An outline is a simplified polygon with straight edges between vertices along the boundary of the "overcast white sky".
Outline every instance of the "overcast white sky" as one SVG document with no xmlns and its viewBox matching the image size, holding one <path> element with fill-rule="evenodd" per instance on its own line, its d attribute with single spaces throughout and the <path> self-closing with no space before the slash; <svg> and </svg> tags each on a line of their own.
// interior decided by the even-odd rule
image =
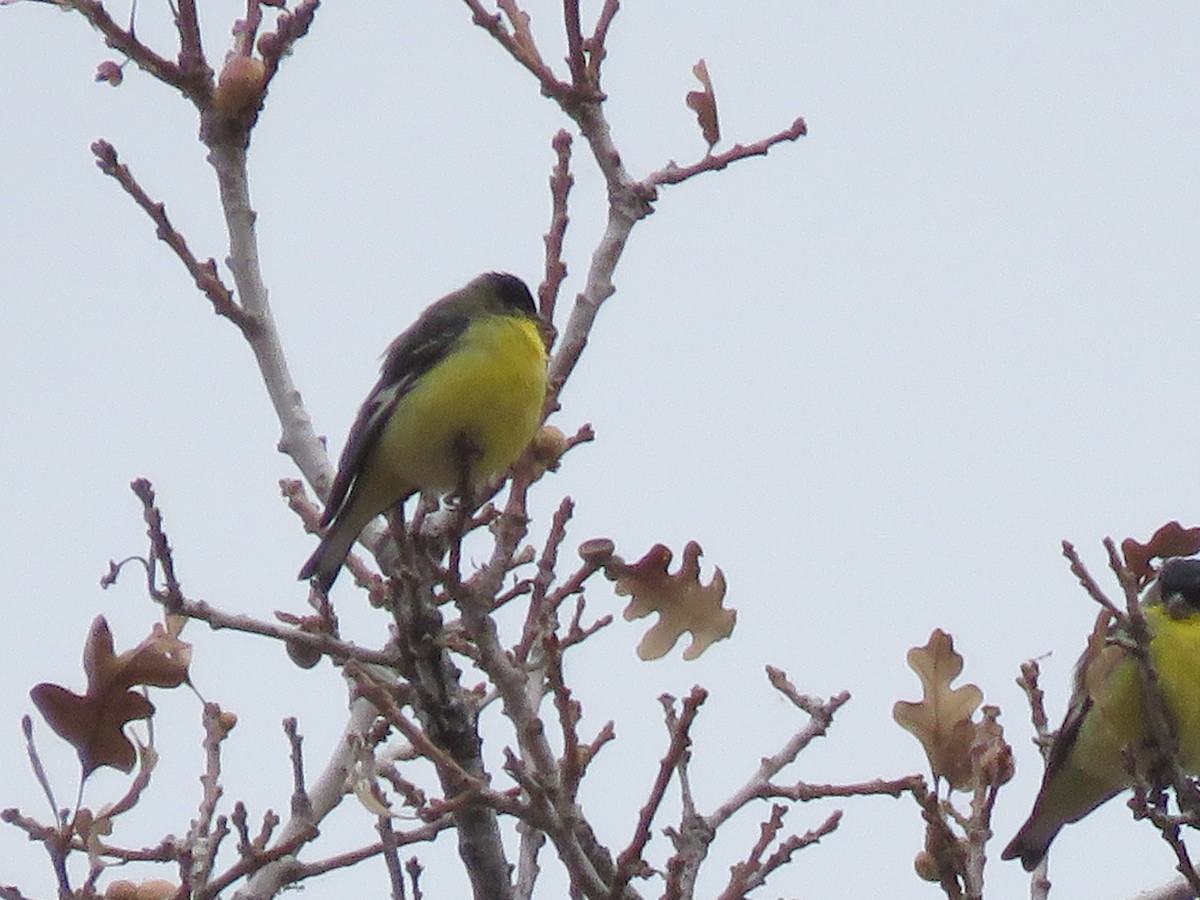
<svg viewBox="0 0 1200 900">
<path fill-rule="evenodd" d="M 634 174 L 699 157 L 705 147 L 683 102 L 695 60 L 707 58 L 727 142 L 754 140 L 806 116 L 807 139 L 662 193 L 657 212 L 638 228 L 557 422 L 567 431 L 591 421 L 599 436 L 538 488 L 541 514 L 569 493 L 578 504 L 569 544 L 608 535 L 627 558 L 695 538 L 728 578 L 739 629 L 696 663 L 636 661 L 642 625 L 616 624 L 570 660 L 588 732 L 615 718 L 620 739 L 598 759 L 584 804 L 613 846 L 624 846 L 665 745 L 656 695 L 704 684 L 712 693 L 695 734 L 699 802 L 711 810 L 801 722 L 760 673 L 771 662 L 811 693 L 853 692 L 832 730 L 789 774 L 813 782 L 855 781 L 925 770 L 921 747 L 889 717 L 895 699 L 920 697 L 904 653 L 938 626 L 950 632 L 1016 749 L 1019 773 L 998 802 L 989 896 L 1024 896 L 1026 876 L 998 853 L 1027 812 L 1041 773 L 1015 676 L 1022 659 L 1050 652 L 1043 681 L 1056 717 L 1094 612 L 1059 558 L 1059 540 L 1075 540 L 1101 575 L 1103 535 L 1145 537 L 1169 518 L 1197 525 L 1195 377 L 1200 220 L 1200 9 L 1193 3 L 626 3 L 611 32 L 606 82 L 616 141 Z M 106 614 L 121 645 L 139 641 L 156 615 L 133 569 L 115 590 L 97 587 L 108 561 L 146 550 L 131 478 L 154 480 L 187 592 L 232 610 L 302 612 L 306 590 L 294 576 L 313 544 L 278 498 L 277 478 L 294 476 L 247 347 L 196 292 L 141 212 L 92 165 L 89 143 L 107 137 L 203 257 L 226 254 L 216 195 L 189 103 L 133 69 L 118 90 L 91 82 L 96 64 L 112 55 L 82 20 L 38 3 L 0 7 L 0 248 L 4 354 L 0 355 L 0 492 L 9 508 L 0 524 L 8 651 L 0 655 L 0 803 L 44 817 L 46 805 L 28 772 L 18 723 L 39 680 L 83 686 L 78 653 L 92 617 Z M 425 304 L 485 269 L 540 278 L 552 135 L 566 120 L 454 1 L 399 4 L 327 2 L 272 88 L 251 152 L 265 274 L 296 377 L 317 425 L 336 449 L 376 372 L 378 354 Z M 298 673 L 273 646 L 192 626 L 197 686 L 242 717 L 226 751 L 226 797 L 285 810 L 290 785 L 280 718 L 297 715 L 314 772 L 342 724 L 343 689 L 328 665 Z M 936 897 L 911 871 L 923 828 L 911 801 L 849 801 L 841 828 L 772 881 L 762 897 Z M 1122 897 L 1170 878 L 1172 854 L 1117 801 L 1061 836 L 1053 855 L 1054 898 Z M 199 790 L 198 703 L 159 692 L 162 773 L 150 799 L 122 836 L 130 844 L 185 830 Z M 578 287 L 604 216 L 599 180 L 578 145 L 565 297 Z M 0 830 L 0 880 L 46 896 L 53 888 L 45 856 L 7 826 Z M 713 892 L 753 840 L 757 821 L 747 816 L 714 853 L 706 883 Z M 381 890 L 382 865 L 308 884 L 313 900 Z M 74 798 L 74 758 L 39 724 L 40 745 L 64 804 Z M 220 62 L 238 3 L 204 3 L 209 58 Z M 369 822 L 349 805 L 329 823 L 327 852 L 370 838 Z M 369 642 L 382 626 L 344 584 L 337 599 L 350 635 Z M 529 4 L 547 59 L 562 57 L 555 3 Z M 164 35 L 165 8 L 142 3 L 137 30 L 151 42 Z M 789 814 L 792 831 L 815 827 L 835 805 L 821 802 Z M 86 796 L 95 806 L 122 792 L 122 777 L 97 775 Z M 455 896 L 457 874 L 432 865 L 426 896 Z M 602 587 L 588 594 L 597 614 L 622 608 Z"/>
</svg>

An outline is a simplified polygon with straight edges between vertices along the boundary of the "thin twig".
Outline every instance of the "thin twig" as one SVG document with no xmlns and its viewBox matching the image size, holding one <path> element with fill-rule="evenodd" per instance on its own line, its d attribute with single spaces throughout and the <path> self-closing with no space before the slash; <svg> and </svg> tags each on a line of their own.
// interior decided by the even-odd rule
<svg viewBox="0 0 1200 900">
<path fill-rule="evenodd" d="M 198 60 L 192 59 L 192 54 L 188 54 L 188 65 L 186 69 L 160 56 L 139 40 L 131 31 L 121 28 L 111 17 L 100 0 L 62 0 L 61 5 L 75 10 L 85 17 L 90 24 L 104 35 L 106 44 L 134 61 L 142 69 L 157 79 L 178 89 L 200 109 L 207 104 L 211 96 L 213 88 L 212 70 L 205 64 L 202 57 Z"/>
<path fill-rule="evenodd" d="M 794 141 L 807 134 L 807 126 L 803 118 L 797 118 L 791 126 L 777 133 L 747 145 L 737 144 L 722 153 L 707 155 L 696 163 L 682 167 L 670 161 L 664 168 L 650 174 L 645 180 L 647 185 L 662 186 L 677 184 L 705 172 L 720 171 L 732 163 L 743 159 L 767 154 L 772 147 L 784 142 Z"/>
<path fill-rule="evenodd" d="M 1120 616 L 1121 612 L 1118 608 L 1107 596 L 1091 576 L 1073 544 L 1064 540 L 1062 544 L 1062 554 L 1070 563 L 1070 570 L 1088 594 L 1106 610 L 1116 616 Z"/>
<path fill-rule="evenodd" d="M 730 881 L 720 896 L 720 900 L 738 900 L 763 885 L 770 874 L 788 863 L 796 852 L 819 841 L 834 831 L 840 823 L 842 812 L 836 809 L 815 829 L 810 830 L 801 835 L 794 835 L 781 842 L 773 853 L 764 861 L 762 855 L 782 828 L 786 807 L 777 805 L 773 807 L 771 818 L 762 824 L 760 837 L 746 860 L 732 867 Z"/>
<path fill-rule="evenodd" d="M 673 713 L 673 699 L 665 695 L 660 698 L 669 717 L 671 739 L 666 753 L 660 761 L 659 769 L 646 802 L 639 814 L 633 837 L 628 845 L 618 856 L 618 871 L 615 884 L 624 887 L 645 865 L 642 856 L 651 834 L 651 826 L 665 795 L 672 776 L 687 753 L 691 742 L 690 731 L 700 707 L 708 697 L 708 691 L 696 685 L 684 700 L 677 721 Z"/>
<path fill-rule="evenodd" d="M 193 255 L 185 239 L 170 222 L 163 203 L 153 201 L 136 180 L 128 166 L 119 162 L 118 155 L 113 145 L 103 139 L 92 143 L 92 151 L 96 158 L 98 167 L 106 174 L 113 177 L 155 224 L 157 237 L 169 246 L 188 271 L 197 287 L 210 301 L 216 313 L 227 318 L 245 333 L 249 325 L 249 319 L 235 301 L 229 288 L 225 286 L 217 272 L 215 260 L 210 258 L 202 263 Z"/>
<path fill-rule="evenodd" d="M 544 239 L 546 251 L 545 274 L 538 291 L 540 315 L 546 323 L 552 323 L 559 291 L 568 269 L 562 258 L 563 243 L 569 222 L 568 201 L 574 182 L 570 169 L 572 138 L 568 131 L 559 130 L 551 142 L 556 155 L 556 162 L 549 180 L 552 208 L 550 224 Z"/>
<path fill-rule="evenodd" d="M 183 599 L 182 587 L 175 573 L 173 554 L 163 525 L 161 512 L 157 506 L 153 487 L 149 480 L 140 477 L 131 483 L 131 489 L 143 504 L 143 516 L 151 543 L 148 567 L 149 591 L 154 598 L 163 604 L 168 613 L 179 613 Z M 163 574 L 165 588 L 157 588 L 155 574 L 160 568 Z"/>
</svg>

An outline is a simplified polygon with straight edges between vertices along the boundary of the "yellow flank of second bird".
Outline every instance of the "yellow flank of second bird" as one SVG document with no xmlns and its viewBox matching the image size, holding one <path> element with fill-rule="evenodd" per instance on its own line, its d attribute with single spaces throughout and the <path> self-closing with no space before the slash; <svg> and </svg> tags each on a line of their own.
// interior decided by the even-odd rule
<svg viewBox="0 0 1200 900">
<path fill-rule="evenodd" d="M 1040 863 L 1056 835 L 1065 824 L 1078 821 L 1114 795 L 1134 785 L 1125 762 L 1125 748 L 1143 756 L 1151 738 L 1141 698 L 1140 676 L 1136 663 L 1121 646 L 1111 644 L 1085 655 L 1077 669 L 1075 693 L 1056 739 L 1031 815 L 1002 855 L 1003 859 L 1019 858 L 1029 871 Z M 1200 773 L 1200 559 L 1168 559 L 1142 604 L 1151 637 L 1150 657 L 1176 738 L 1180 765 L 1188 772 Z"/>
</svg>

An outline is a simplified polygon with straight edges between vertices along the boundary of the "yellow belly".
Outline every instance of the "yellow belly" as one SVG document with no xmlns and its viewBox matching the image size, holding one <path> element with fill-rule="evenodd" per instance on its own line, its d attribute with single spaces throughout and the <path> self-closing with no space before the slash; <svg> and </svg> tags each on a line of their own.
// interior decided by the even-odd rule
<svg viewBox="0 0 1200 900">
<path fill-rule="evenodd" d="M 1200 616 L 1173 620 L 1161 606 L 1149 606 L 1144 609 L 1152 635 L 1151 655 L 1161 691 L 1179 743 L 1180 764 L 1189 772 L 1200 773 Z M 1099 732 L 1098 746 L 1110 748 L 1101 753 L 1094 753 L 1093 757 L 1108 757 L 1106 769 L 1122 766 L 1120 754 L 1125 746 L 1136 750 L 1148 742 L 1149 737 L 1141 700 L 1139 674 L 1134 661 L 1126 659 L 1113 673 L 1108 696 L 1098 704 L 1101 715 L 1088 717 Z M 1129 783 L 1128 776 L 1123 776 L 1124 783 Z"/>
<path fill-rule="evenodd" d="M 546 357 L 543 341 L 534 322 L 523 318 L 495 316 L 473 322 L 447 357 L 427 372 L 399 402 L 365 468 L 395 489 L 385 493 L 410 493 L 414 490 L 445 492 L 459 487 L 464 463 L 472 485 L 502 473 L 518 459 L 540 424 L 546 389 Z"/>
</svg>

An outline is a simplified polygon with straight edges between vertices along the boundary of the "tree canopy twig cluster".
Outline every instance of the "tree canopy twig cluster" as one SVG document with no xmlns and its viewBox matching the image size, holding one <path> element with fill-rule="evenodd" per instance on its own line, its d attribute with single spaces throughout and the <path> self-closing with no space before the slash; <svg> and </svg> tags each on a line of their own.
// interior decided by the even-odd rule
<svg viewBox="0 0 1200 900">
<path fill-rule="evenodd" d="M 808 819 L 803 804 L 833 798 L 910 797 L 925 828 L 915 870 L 951 898 L 982 898 L 994 804 L 1014 765 L 996 707 L 972 684 L 954 686 L 965 665 L 950 636 L 939 629 L 908 655 L 924 697 L 895 704 L 894 719 L 922 743 L 932 776 L 865 777 L 854 783 L 818 784 L 784 776 L 813 742 L 827 735 L 851 694 L 805 695 L 780 668 L 766 667 L 766 680 L 800 723 L 774 751 L 748 738 L 725 766 L 724 799 L 705 809 L 692 785 L 697 726 L 709 693 L 698 685 L 682 698 L 662 694 L 663 753 L 650 784 L 631 786 L 626 839 L 607 843 L 580 801 L 581 789 L 618 734 L 616 723 L 584 724 L 584 699 L 569 680 L 567 660 L 614 621 L 590 607 L 588 590 L 629 597 L 626 619 L 657 615 L 636 651 L 644 659 L 663 657 L 690 635 L 689 660 L 734 633 L 723 570 L 704 581 L 699 543 L 685 543 L 677 569 L 671 548 L 656 544 L 628 563 L 606 537 L 570 540 L 577 499 L 562 496 L 548 522 L 534 520 L 528 498 L 594 434 L 587 423 L 569 433 L 546 421 L 513 471 L 478 492 L 421 500 L 408 518 L 398 509 L 367 529 L 346 567 L 359 591 L 337 603 L 367 603 L 387 617 L 374 644 L 345 637 L 336 604 L 322 590 L 310 590 L 307 608 L 264 618 L 189 594 L 175 562 L 188 551 L 169 542 L 163 504 L 145 477 L 132 483 L 148 533 L 146 554 L 111 563 L 105 587 L 139 569 L 162 616 L 140 644 L 120 651 L 103 616 L 94 620 L 82 653 L 88 683 L 82 695 L 53 682 L 35 686 L 32 700 L 51 729 L 75 750 L 80 764 L 79 796 L 68 805 L 40 757 L 32 717 L 23 721 L 29 763 L 51 809 L 47 819 L 10 807 L 0 817 L 46 851 L 58 897 L 263 899 L 330 872 L 382 859 L 393 899 L 438 894 L 439 873 L 422 865 L 416 850 L 450 832 L 475 898 L 532 898 L 554 864 L 576 898 L 696 897 L 707 892 L 728 900 L 771 889 L 800 852 L 835 836 L 846 814 L 841 808 Z M 212 310 L 235 327 L 253 355 L 279 427 L 278 447 L 300 475 L 280 480 L 281 496 L 301 527 L 316 534 L 335 470 L 293 377 L 264 278 L 248 157 L 272 87 L 319 23 L 320 0 L 248 0 L 220 64 L 204 49 L 197 0 L 173 2 L 176 48 L 151 47 L 102 0 L 48 0 L 90 24 L 119 59 L 100 62 L 96 80 L 119 87 L 129 65 L 182 95 L 195 109 L 229 242 L 223 262 L 196 249 L 111 141 L 93 143 L 94 159 L 146 216 Z M 685 97 L 708 149 L 689 163 L 670 160 L 640 175 L 628 169 L 609 112 L 604 69 L 620 4 L 606 0 L 588 23 L 578 0 L 562 2 L 565 60 L 549 62 L 541 49 L 542 27 L 516 0 L 466 0 L 464 20 L 534 79 L 530 86 L 561 111 L 564 126 L 553 134 L 544 269 L 536 294 L 550 336 L 549 385 L 543 420 L 556 415 L 638 224 L 654 211 L 664 189 L 765 154 L 808 133 L 804 118 L 724 150 L 715 86 L 703 59 L 692 69 L 701 86 Z M 285 808 L 253 818 L 244 804 L 225 795 L 224 774 L 247 761 L 228 758 L 226 740 L 239 722 L 231 700 L 200 700 L 198 742 L 204 751 L 199 796 L 154 846 L 130 847 L 121 836 L 122 824 L 154 784 L 156 703 L 192 681 L 193 645 L 183 638 L 192 622 L 281 645 L 295 665 L 338 674 L 349 700 L 341 733 L 332 746 L 312 748 L 294 716 L 283 721 L 292 788 Z M 1084 590 L 1104 607 L 1095 640 L 1107 641 L 1114 620 L 1138 666 L 1158 764 L 1137 781 L 1133 807 L 1161 831 L 1193 891 L 1200 885 L 1181 832 L 1200 821 L 1195 784 L 1179 762 L 1176 737 L 1157 682 L 1139 599 L 1155 574 L 1151 560 L 1200 552 L 1200 533 L 1175 526 L 1146 544 L 1106 545 L 1126 603 L 1111 602 L 1069 544 L 1063 549 Z M 571 299 L 561 297 L 571 269 L 565 248 L 578 166 L 594 168 L 605 184 L 604 226 Z M 331 813 L 352 797 L 378 839 L 334 853 L 323 842 Z M 758 835 L 724 876 L 711 874 L 710 850 L 741 814 L 758 816 Z M 123 796 L 84 803 L 89 776 L 104 766 L 130 775 Z M 1052 743 L 1034 662 L 1021 675 L 1042 746 Z M 137 882 L 109 878 L 113 865 L 156 863 L 160 876 Z M 0 883 L 0 899 L 30 899 L 31 889 Z M 498 767 L 483 753 L 484 737 L 502 750 Z M 1035 874 L 1034 891 L 1044 896 L 1050 884 Z M 497 615 L 516 610 L 514 629 Z"/>
</svg>

